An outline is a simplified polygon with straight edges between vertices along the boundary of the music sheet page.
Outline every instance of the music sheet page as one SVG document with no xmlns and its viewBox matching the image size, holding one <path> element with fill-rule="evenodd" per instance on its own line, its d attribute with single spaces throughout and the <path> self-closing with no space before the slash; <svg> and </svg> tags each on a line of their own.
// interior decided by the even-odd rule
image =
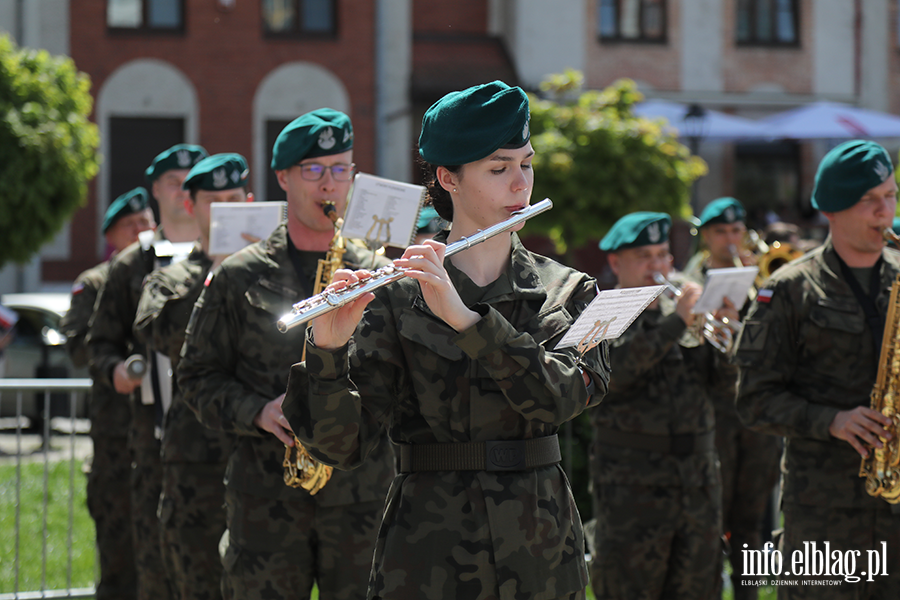
<svg viewBox="0 0 900 600">
<path fill-rule="evenodd" d="M 621 288 L 601 291 L 570 328 L 556 347 L 558 349 L 579 345 L 583 342 L 588 343 L 598 342 L 604 339 L 614 339 L 620 336 L 630 325 L 659 295 L 666 287 L 662 285 L 633 288 Z"/>
<path fill-rule="evenodd" d="M 210 255 L 229 255 L 251 243 L 241 237 L 242 232 L 264 240 L 286 219 L 286 202 L 278 202 L 216 203 L 210 204 Z"/>
<path fill-rule="evenodd" d="M 342 229 L 342 235 L 346 238 L 363 239 L 373 244 L 407 248 L 413 239 L 417 220 L 425 195 L 425 187 L 386 179 L 363 173 L 358 173 L 355 178 Z"/>
</svg>

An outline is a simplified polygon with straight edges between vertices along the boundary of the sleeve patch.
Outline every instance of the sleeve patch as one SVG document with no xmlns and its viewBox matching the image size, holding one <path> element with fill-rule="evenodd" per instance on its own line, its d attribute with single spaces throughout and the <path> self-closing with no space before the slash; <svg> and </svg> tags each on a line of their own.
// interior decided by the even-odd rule
<svg viewBox="0 0 900 600">
<path fill-rule="evenodd" d="M 82 292 L 83 291 L 85 286 L 82 282 L 78 282 L 73 285 L 71 292 L 73 296 L 78 294 Z"/>
<path fill-rule="evenodd" d="M 768 323 L 757 321 L 748 321 L 744 323 L 739 342 L 739 351 L 761 351 L 765 349 L 768 332 Z"/>
<path fill-rule="evenodd" d="M 770 303 L 773 295 L 773 289 L 765 288 L 758 291 L 757 298 L 756 297 L 757 302 L 766 304 Z"/>
<path fill-rule="evenodd" d="M 205 280 L 204 283 L 204 287 L 209 287 L 209 286 L 213 279 L 214 275 L 214 274 L 211 270 L 207 275 Z"/>
</svg>

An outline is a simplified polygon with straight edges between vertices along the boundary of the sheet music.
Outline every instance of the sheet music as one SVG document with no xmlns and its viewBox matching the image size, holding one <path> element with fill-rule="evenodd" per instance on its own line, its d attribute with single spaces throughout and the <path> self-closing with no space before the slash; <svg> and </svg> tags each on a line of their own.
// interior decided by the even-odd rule
<svg viewBox="0 0 900 600">
<path fill-rule="evenodd" d="M 604 339 L 614 339 L 620 336 L 630 325 L 664 290 L 664 285 L 632 288 L 622 288 L 601 291 L 570 328 L 556 347 L 558 349 L 576 346 L 583 342 L 597 342 Z"/>
<path fill-rule="evenodd" d="M 371 243 L 404 248 L 410 245 L 414 238 L 418 216 L 425 197 L 425 187 L 386 179 L 363 173 L 358 173 L 355 178 L 342 229 L 342 237 L 364 239 Z"/>
<path fill-rule="evenodd" d="M 735 267 L 709 270 L 703 291 L 692 312 L 696 314 L 703 314 L 707 312 L 714 312 L 723 306 L 723 298 L 728 297 L 737 310 L 741 309 L 748 297 L 748 292 L 754 281 L 758 272 L 758 267 L 752 266 L 750 267 Z"/>
<path fill-rule="evenodd" d="M 210 241 L 209 254 L 213 256 L 218 255 L 229 255 L 251 243 L 241 237 L 242 232 L 264 240 L 286 219 L 286 202 L 281 202 L 212 203 L 210 211 Z"/>
</svg>

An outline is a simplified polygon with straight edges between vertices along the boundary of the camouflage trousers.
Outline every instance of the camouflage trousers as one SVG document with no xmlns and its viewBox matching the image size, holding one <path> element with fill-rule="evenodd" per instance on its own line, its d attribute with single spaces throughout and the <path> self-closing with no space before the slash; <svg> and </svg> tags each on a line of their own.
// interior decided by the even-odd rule
<svg viewBox="0 0 900 600">
<path fill-rule="evenodd" d="M 595 545 L 597 555 L 591 560 L 591 585 L 597 600 L 644 600 L 670 598 L 686 598 L 701 600 L 717 598 L 721 588 L 722 554 L 721 531 L 721 490 L 719 485 L 700 487 L 674 487 L 595 483 L 596 530 Z"/>
<path fill-rule="evenodd" d="M 781 441 L 778 437 L 754 432 L 742 426 L 734 414 L 722 417 L 717 406 L 716 437 L 716 446 L 721 464 L 723 516 L 723 529 L 730 542 L 730 559 L 733 566 L 741 563 L 741 551 L 745 545 L 750 549 L 762 549 L 762 520 L 779 476 L 779 459 L 781 452 Z M 735 600 L 751 600 L 757 598 L 758 588 L 742 584 L 741 569 L 733 568 L 731 576 Z"/>
<path fill-rule="evenodd" d="M 90 471 L 87 475 L 87 504 L 89 512 L 95 523 L 97 549 L 99 557 L 100 577 L 96 587 L 96 600 L 107 600 L 134 599 L 137 594 L 137 580 L 131 531 L 131 510 L 129 480 L 131 461 L 126 438 L 92 435 L 93 453 Z"/>
<path fill-rule="evenodd" d="M 783 562 L 781 580 L 778 587 L 778 600 L 816 599 L 821 600 L 897 600 L 900 596 L 900 514 L 892 514 L 888 504 L 874 509 L 836 508 L 783 503 L 784 533 L 779 544 Z M 815 576 L 816 567 L 812 564 L 812 542 L 816 542 L 816 550 L 823 551 L 820 559 L 826 558 L 824 542 L 829 542 L 830 563 L 834 568 L 834 559 L 840 557 L 842 573 L 852 572 L 860 581 L 848 581 L 846 577 Z M 810 576 L 786 575 L 794 569 L 793 560 L 796 551 L 803 560 L 802 564 L 809 567 Z M 810 579 L 818 582 L 833 581 L 834 585 L 812 585 Z M 790 580 L 799 581 L 800 585 L 783 585 Z M 867 576 L 862 572 L 879 574 Z M 879 556 L 879 565 L 874 556 Z"/>
<path fill-rule="evenodd" d="M 216 600 L 221 598 L 222 566 L 218 550 L 220 539 L 225 530 L 224 487 L 223 481 L 225 463 L 200 464 L 194 463 L 163 463 L 163 489 L 159 504 L 159 516 L 162 539 L 162 551 L 167 573 L 174 597 L 178 600 Z"/>
<path fill-rule="evenodd" d="M 133 406 L 134 410 L 129 442 L 133 459 L 131 478 L 132 532 L 134 539 L 134 550 L 138 581 L 138 600 L 168 600 L 172 597 L 162 558 L 160 526 L 157 514 L 162 485 L 162 466 L 160 456 L 160 444 L 154 433 L 155 414 L 152 406 Z"/>
<path fill-rule="evenodd" d="M 228 529 L 220 547 L 224 569 L 222 590 L 225 600 L 279 600 L 283 598 L 309 599 L 314 581 L 318 586 L 320 600 L 356 600 L 366 598 L 377 530 L 383 510 L 383 501 L 377 501 L 334 507 L 321 507 L 311 500 L 281 501 L 257 497 L 228 489 L 225 493 Z"/>
</svg>

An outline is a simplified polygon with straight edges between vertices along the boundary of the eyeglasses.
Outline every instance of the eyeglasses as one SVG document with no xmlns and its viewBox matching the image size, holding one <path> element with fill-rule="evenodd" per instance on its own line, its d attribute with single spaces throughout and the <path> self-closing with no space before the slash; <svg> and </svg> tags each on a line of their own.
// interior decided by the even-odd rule
<svg viewBox="0 0 900 600">
<path fill-rule="evenodd" d="M 326 171 L 330 170 L 332 178 L 337 181 L 351 181 L 355 172 L 355 164 L 338 164 L 327 166 L 316 163 L 299 164 L 302 179 L 309 181 L 317 181 L 321 179 Z"/>
</svg>

